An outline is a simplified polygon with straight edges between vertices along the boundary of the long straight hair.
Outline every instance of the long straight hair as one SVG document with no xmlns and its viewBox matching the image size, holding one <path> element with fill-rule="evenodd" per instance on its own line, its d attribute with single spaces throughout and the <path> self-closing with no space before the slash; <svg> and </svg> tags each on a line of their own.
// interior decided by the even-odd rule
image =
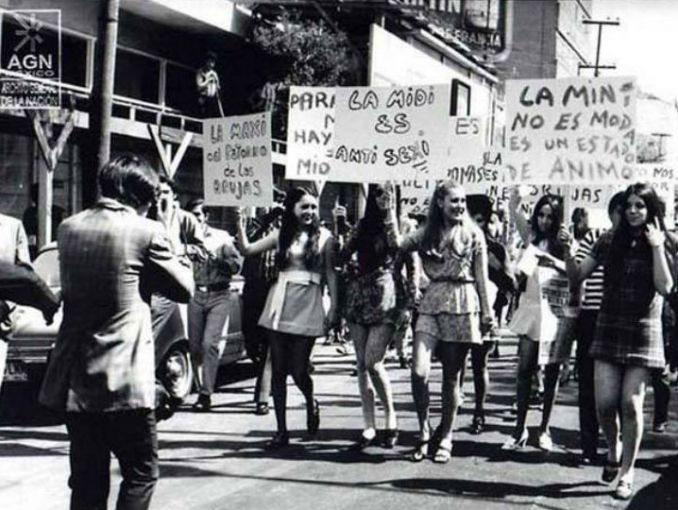
<svg viewBox="0 0 678 510">
<path fill-rule="evenodd" d="M 563 218 L 563 209 L 562 200 L 557 195 L 545 194 L 537 202 L 530 218 L 530 225 L 532 236 L 532 244 L 537 245 L 542 241 L 546 240 L 548 244 L 548 250 L 549 254 L 562 259 L 564 254 L 564 246 L 558 239 L 558 233 L 562 224 Z M 538 216 L 541 210 L 544 206 L 550 206 L 552 213 L 552 221 L 549 229 L 545 232 L 541 232 L 538 225 Z"/>
<path fill-rule="evenodd" d="M 462 186 L 452 181 L 448 180 L 437 185 L 434 191 L 429 204 L 427 221 L 424 229 L 421 246 L 421 253 L 423 257 L 441 258 L 441 249 L 445 248 L 441 244 L 443 232 L 445 228 L 445 221 L 443 209 L 438 205 L 439 200 L 443 200 L 447 196 L 454 190 L 464 191 Z M 476 236 L 482 235 L 482 231 L 470 218 L 467 211 L 464 216 L 455 236 L 452 239 L 452 248 L 459 255 L 464 255 L 471 245 Z"/>
<path fill-rule="evenodd" d="M 296 204 L 305 196 L 313 196 L 310 192 L 303 188 L 297 187 L 289 191 L 284 201 L 284 211 L 282 215 L 278 247 L 276 255 L 276 264 L 279 270 L 284 270 L 288 265 L 290 261 L 290 247 L 297 235 L 302 231 L 294 211 Z M 309 237 L 304 247 L 304 263 L 307 269 L 311 269 L 316 266 L 320 258 L 319 250 L 320 222 L 318 217 L 316 217 L 308 230 Z"/>
<path fill-rule="evenodd" d="M 377 198 L 384 193 L 384 187 L 376 184 L 370 184 L 364 215 L 358 224 L 356 236 L 358 261 L 361 267 L 371 269 L 379 267 L 384 263 L 388 256 L 388 250 L 385 223 L 386 211 L 382 210 L 377 203 Z"/>
</svg>

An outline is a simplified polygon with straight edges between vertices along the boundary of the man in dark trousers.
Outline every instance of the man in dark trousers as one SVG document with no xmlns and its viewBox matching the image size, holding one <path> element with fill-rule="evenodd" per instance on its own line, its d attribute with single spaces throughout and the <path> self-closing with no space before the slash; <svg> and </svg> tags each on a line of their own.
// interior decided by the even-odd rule
<svg viewBox="0 0 678 510">
<path fill-rule="evenodd" d="M 149 299 L 153 292 L 159 292 L 178 302 L 188 302 L 193 291 L 192 272 L 172 253 L 166 230 L 161 224 L 145 217 L 156 196 L 159 178 L 146 162 L 131 154 L 114 158 L 101 169 L 98 179 L 101 197 L 95 206 L 65 220 L 60 227 L 57 237 L 64 308 L 63 319 L 41 390 L 40 401 L 48 407 L 66 412 L 66 424 L 70 442 L 70 464 L 71 510 L 106 508 L 110 479 L 109 465 L 111 452 L 117 457 L 123 479 L 118 496 L 117 509 L 148 509 L 158 474 L 158 462 L 155 405 L 155 363 Z"/>
</svg>

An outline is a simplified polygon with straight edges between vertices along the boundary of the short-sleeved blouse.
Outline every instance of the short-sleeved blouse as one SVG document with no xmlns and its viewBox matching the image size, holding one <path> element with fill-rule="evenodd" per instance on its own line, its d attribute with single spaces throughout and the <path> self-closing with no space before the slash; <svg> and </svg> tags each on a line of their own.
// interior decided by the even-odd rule
<svg viewBox="0 0 678 510">
<path fill-rule="evenodd" d="M 476 286 L 477 263 L 481 252 L 486 249 L 484 237 L 481 232 L 476 232 L 472 230 L 469 234 L 471 239 L 463 253 L 457 253 L 451 242 L 445 244 L 438 256 L 432 256 L 428 254 L 421 254 L 423 270 L 430 283 L 419 305 L 418 310 L 420 314 L 436 315 L 443 313 L 458 315 L 480 313 L 480 304 L 478 292 Z M 405 237 L 401 245 L 402 251 L 409 251 L 420 250 L 423 239 L 424 230 L 420 229 Z M 462 226 L 457 226 L 453 228 L 465 228 Z"/>
<path fill-rule="evenodd" d="M 651 368 L 663 368 L 665 364 L 661 324 L 661 313 L 663 298 L 655 289 L 653 275 L 653 262 L 651 249 L 645 239 L 641 238 L 625 250 L 619 268 L 611 271 L 608 264 L 613 232 L 604 232 L 593 246 L 591 256 L 606 268 L 603 289 L 603 296 L 596 326 L 596 333 L 590 351 L 593 358 L 625 365 L 641 366 Z"/>
</svg>

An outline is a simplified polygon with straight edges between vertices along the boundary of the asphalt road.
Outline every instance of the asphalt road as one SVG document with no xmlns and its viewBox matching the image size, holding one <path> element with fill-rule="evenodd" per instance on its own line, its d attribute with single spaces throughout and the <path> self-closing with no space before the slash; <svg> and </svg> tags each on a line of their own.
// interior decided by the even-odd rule
<svg viewBox="0 0 678 510">
<path fill-rule="evenodd" d="M 487 432 L 475 437 L 467 432 L 472 416 L 472 386 L 469 373 L 465 386 L 467 400 L 458 419 L 452 461 L 440 466 L 428 460 L 414 464 L 406 457 L 415 442 L 416 419 L 413 412 L 408 371 L 389 363 L 401 430 L 401 444 L 391 451 L 373 447 L 360 454 L 349 448 L 361 430 L 362 422 L 356 379 L 350 375 L 353 357 L 340 355 L 333 346 L 317 345 L 315 381 L 317 396 L 321 403 L 321 433 L 316 441 L 304 442 L 305 407 L 297 390 L 290 386 L 288 420 L 292 436 L 290 448 L 274 455 L 262 449 L 274 429 L 274 415 L 254 416 L 252 368 L 247 364 L 224 368 L 218 393 L 213 396 L 213 411 L 206 414 L 191 413 L 189 407 L 159 425 L 160 455 L 160 477 L 151 508 L 166 510 L 207 509 L 341 510 L 434 508 L 477 509 L 535 508 L 584 510 L 606 508 L 678 510 L 678 398 L 674 387 L 669 430 L 663 435 L 646 431 L 636 475 L 637 494 L 631 502 L 620 502 L 610 498 L 610 489 L 599 482 L 601 467 L 578 465 L 576 381 L 561 390 L 553 418 L 552 435 L 557 448 L 548 454 L 537 449 L 534 429 L 529 448 L 520 452 L 503 452 L 500 447 L 512 429 L 514 415 L 510 412 L 515 388 L 515 342 L 502 346 L 502 358 L 490 361 L 493 381 L 489 399 Z M 65 428 L 34 405 L 35 392 L 7 384 L 0 401 L 0 509 L 62 509 L 68 507 L 68 444 Z M 434 412 L 439 411 L 439 369 L 434 371 Z M 114 507 L 119 473 L 114 461 L 110 509 Z M 541 414 L 533 409 L 527 421 L 535 427 Z M 652 397 L 646 403 L 646 425 L 651 423 Z"/>
</svg>

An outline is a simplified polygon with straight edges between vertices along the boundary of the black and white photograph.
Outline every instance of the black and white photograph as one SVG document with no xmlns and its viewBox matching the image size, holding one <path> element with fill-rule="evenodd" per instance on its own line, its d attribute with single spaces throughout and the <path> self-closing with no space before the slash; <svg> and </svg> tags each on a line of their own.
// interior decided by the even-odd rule
<svg viewBox="0 0 678 510">
<path fill-rule="evenodd" d="M 678 496 L 678 67 L 667 61 L 678 46 L 678 0 L 0 0 L 0 508 L 8 510 L 443 510 L 677 510 Z"/>
</svg>

